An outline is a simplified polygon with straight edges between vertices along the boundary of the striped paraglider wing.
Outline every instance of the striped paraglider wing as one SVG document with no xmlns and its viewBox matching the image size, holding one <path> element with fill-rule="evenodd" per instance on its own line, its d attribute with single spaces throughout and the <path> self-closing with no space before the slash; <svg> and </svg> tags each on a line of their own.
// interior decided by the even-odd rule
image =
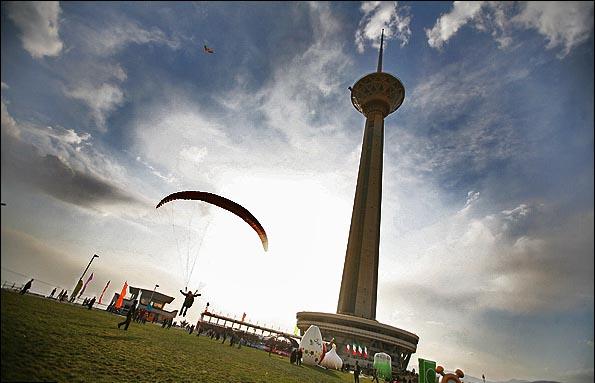
<svg viewBox="0 0 595 383">
<path fill-rule="evenodd" d="M 164 198 L 157 204 L 156 208 L 175 200 L 194 200 L 201 201 L 212 204 L 228 211 L 243 219 L 247 223 L 251 226 L 254 231 L 258 234 L 263 246 L 264 250 L 268 251 L 268 239 L 265 230 L 256 218 L 245 208 L 237 203 L 226 198 L 212 193 L 197 191 L 181 191 L 169 195 Z"/>
</svg>

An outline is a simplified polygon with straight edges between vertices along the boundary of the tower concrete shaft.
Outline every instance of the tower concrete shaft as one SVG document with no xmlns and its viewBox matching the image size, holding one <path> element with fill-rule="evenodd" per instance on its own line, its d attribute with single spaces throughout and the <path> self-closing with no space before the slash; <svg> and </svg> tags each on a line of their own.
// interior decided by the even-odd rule
<svg viewBox="0 0 595 383">
<path fill-rule="evenodd" d="M 354 203 L 337 310 L 337 314 L 345 314 L 375 320 L 377 295 L 381 214 L 384 131 L 384 118 L 399 108 L 404 99 L 404 87 L 396 77 L 382 71 L 383 34 L 382 33 L 378 62 L 377 72 L 369 74 L 358 80 L 351 90 L 351 99 L 355 108 L 366 117 L 362 148 Z"/>
<path fill-rule="evenodd" d="M 383 159 L 384 117 L 381 111 L 374 111 L 367 116 L 365 127 L 355 196 L 340 292 L 337 313 L 352 315 L 369 319 L 375 319 L 376 311 L 381 211 Z"/>
</svg>

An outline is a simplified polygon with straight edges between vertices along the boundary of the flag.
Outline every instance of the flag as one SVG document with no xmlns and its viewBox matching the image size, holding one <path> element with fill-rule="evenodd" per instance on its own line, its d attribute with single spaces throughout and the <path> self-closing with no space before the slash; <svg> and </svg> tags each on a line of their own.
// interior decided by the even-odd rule
<svg viewBox="0 0 595 383">
<path fill-rule="evenodd" d="M 78 296 L 80 298 L 84 292 L 88 284 L 93 278 L 93 273 L 92 273 L 87 280 L 84 285 Z"/>
<path fill-rule="evenodd" d="M 214 51 L 212 48 L 207 47 L 207 45 L 204 45 L 204 52 L 207 53 L 211 54 L 215 52 Z"/>
<path fill-rule="evenodd" d="M 352 355 L 354 355 L 354 357 L 357 353 L 357 348 L 355 342 L 352 347 Z"/>
<path fill-rule="evenodd" d="M 361 356 L 363 352 L 362 347 L 360 346 L 358 346 L 358 356 Z"/>
<path fill-rule="evenodd" d="M 368 356 L 367 347 L 364 347 L 364 357 L 367 358 L 368 358 Z"/>
<path fill-rule="evenodd" d="M 104 294 L 110 283 L 110 281 L 108 281 L 103 290 L 98 301 L 99 304 L 101 304 L 102 298 Z"/>
<path fill-rule="evenodd" d="M 121 308 L 123 304 L 123 300 L 126 293 L 126 290 L 128 286 L 127 283 L 127 281 L 125 281 L 122 290 L 118 299 L 114 307 L 117 309 Z"/>
<path fill-rule="evenodd" d="M 246 313 L 244 312 L 242 317 L 241 322 L 244 322 L 246 315 Z"/>
<path fill-rule="evenodd" d="M 348 343 L 346 346 L 347 353 L 349 354 L 350 352 L 350 346 Z"/>
<path fill-rule="evenodd" d="M 436 362 L 418 358 L 419 364 L 419 383 L 436 383 L 436 372 L 435 370 L 436 366 Z"/>
<path fill-rule="evenodd" d="M 299 329 L 297 325 L 297 323 L 294 328 L 294 335 L 299 336 Z"/>
</svg>

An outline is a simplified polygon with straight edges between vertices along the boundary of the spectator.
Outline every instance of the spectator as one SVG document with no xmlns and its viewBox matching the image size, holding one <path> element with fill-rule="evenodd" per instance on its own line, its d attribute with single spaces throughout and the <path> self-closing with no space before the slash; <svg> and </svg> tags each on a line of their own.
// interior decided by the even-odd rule
<svg viewBox="0 0 595 383">
<path fill-rule="evenodd" d="M 118 323 L 118 328 L 122 328 L 121 327 L 123 324 L 125 326 L 124 330 L 127 330 L 134 314 L 135 310 L 136 310 L 137 300 L 135 300 L 132 305 L 129 309 L 127 313 L 126 318 L 123 322 Z"/>
<path fill-rule="evenodd" d="M 32 279 L 26 283 L 20 291 L 20 294 L 23 295 L 28 292 L 28 291 L 31 287 L 32 283 L 34 280 L 35 279 Z"/>
</svg>

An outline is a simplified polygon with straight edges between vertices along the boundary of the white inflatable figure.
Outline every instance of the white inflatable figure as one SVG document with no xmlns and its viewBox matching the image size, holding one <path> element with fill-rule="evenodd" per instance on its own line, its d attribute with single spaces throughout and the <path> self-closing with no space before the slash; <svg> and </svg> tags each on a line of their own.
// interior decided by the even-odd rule
<svg viewBox="0 0 595 383">
<path fill-rule="evenodd" d="M 333 344 L 332 349 L 325 354 L 323 360 L 320 364 L 324 367 L 331 369 L 341 370 L 343 363 L 343 361 L 338 355 L 336 351 L 336 346 L 337 345 Z"/>
<path fill-rule="evenodd" d="M 302 349 L 302 363 L 310 365 L 317 365 L 320 361 L 323 355 L 323 344 L 321 332 L 317 326 L 311 325 L 302 337 L 299 347 Z"/>
</svg>

